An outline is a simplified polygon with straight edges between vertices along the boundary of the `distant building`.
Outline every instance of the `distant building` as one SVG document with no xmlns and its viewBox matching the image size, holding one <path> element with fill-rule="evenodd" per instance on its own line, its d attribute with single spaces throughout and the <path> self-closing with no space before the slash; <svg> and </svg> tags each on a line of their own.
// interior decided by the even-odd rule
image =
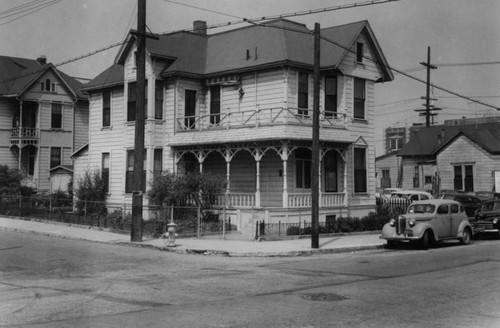
<svg viewBox="0 0 500 328">
<path fill-rule="evenodd" d="M 473 119 L 449 120 L 443 125 L 433 126 L 428 128 L 422 127 L 412 133 L 409 141 L 398 154 L 402 159 L 402 188 L 415 188 L 431 190 L 442 189 L 452 189 L 470 192 L 475 191 L 492 191 L 495 186 L 495 172 L 500 171 L 500 118 L 488 118 L 486 122 Z"/>
<path fill-rule="evenodd" d="M 40 191 L 56 191 L 53 189 L 61 189 L 65 190 L 72 174 L 72 161 L 69 155 L 88 142 L 88 122 L 89 118 L 88 99 L 81 91 L 82 83 L 57 69 L 42 56 L 36 60 L 4 56 L 0 56 L 0 164 L 19 169 L 23 176 L 23 184 L 34 188 Z"/>
</svg>

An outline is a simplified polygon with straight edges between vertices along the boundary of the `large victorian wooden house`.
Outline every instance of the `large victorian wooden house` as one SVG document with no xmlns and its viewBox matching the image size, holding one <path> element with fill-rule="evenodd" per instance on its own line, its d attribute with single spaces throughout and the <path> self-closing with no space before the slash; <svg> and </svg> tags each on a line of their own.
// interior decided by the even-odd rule
<svg viewBox="0 0 500 328">
<path fill-rule="evenodd" d="M 34 60 L 14 57 L 0 56 L 0 164 L 19 169 L 24 177 L 23 183 L 40 191 L 47 191 L 67 188 L 66 183 L 61 185 L 59 177 L 51 179 L 50 171 L 59 171 L 70 177 L 72 173 L 72 161 L 69 155 L 84 145 L 88 140 L 88 97 L 81 92 L 82 83 L 58 70 L 43 57 Z"/>
<path fill-rule="evenodd" d="M 160 40 L 147 40 L 146 72 L 147 78 L 147 114 L 145 126 L 145 168 L 146 182 L 165 169 L 182 174 L 193 171 L 217 173 L 227 180 L 227 190 L 220 191 L 229 201 L 228 213 L 240 228 L 255 219 L 278 220 L 309 220 L 311 203 L 311 163 L 313 84 L 313 36 L 307 26 L 288 20 L 281 19 L 260 25 L 254 25 L 207 36 L 205 22 L 196 21 L 194 32 L 177 32 L 158 36 Z M 320 222 L 328 215 L 361 216 L 375 208 L 374 126 L 374 83 L 392 81 L 393 76 L 368 21 L 321 29 L 320 154 Z M 100 169 L 108 181 L 110 203 L 131 202 L 133 160 L 136 74 L 135 39 L 131 35 L 120 51 L 114 65 L 83 87 L 90 97 L 90 125 L 89 146 L 85 153 L 88 169 Z"/>
</svg>

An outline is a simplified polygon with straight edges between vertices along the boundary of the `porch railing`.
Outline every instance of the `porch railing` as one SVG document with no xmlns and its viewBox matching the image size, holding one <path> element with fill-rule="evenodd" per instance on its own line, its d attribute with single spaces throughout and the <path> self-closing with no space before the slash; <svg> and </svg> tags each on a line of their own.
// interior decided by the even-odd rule
<svg viewBox="0 0 500 328">
<path fill-rule="evenodd" d="M 176 121 L 178 131 L 191 131 L 196 130 L 200 131 L 212 129 L 228 129 L 234 127 L 254 127 L 264 125 L 296 124 L 303 125 L 312 125 L 312 111 L 300 110 L 297 108 L 290 108 L 276 107 L 274 108 L 259 109 L 236 112 L 222 113 L 192 116 L 178 117 Z M 330 112 L 320 111 L 320 125 L 323 127 L 332 127 L 345 128 L 347 121 L 345 113 Z"/>
<path fill-rule="evenodd" d="M 234 207 L 238 207 L 242 208 L 245 207 L 255 207 L 256 202 L 254 193 L 230 193 L 227 198 L 227 206 Z M 216 206 L 224 206 L 226 203 L 226 194 L 219 194 L 216 198 Z"/>
<path fill-rule="evenodd" d="M 292 193 L 288 195 L 288 208 L 308 207 L 312 206 L 312 198 L 311 193 Z M 322 193 L 321 195 L 320 202 L 319 206 L 337 206 L 344 205 L 345 195 L 344 193 Z"/>
</svg>

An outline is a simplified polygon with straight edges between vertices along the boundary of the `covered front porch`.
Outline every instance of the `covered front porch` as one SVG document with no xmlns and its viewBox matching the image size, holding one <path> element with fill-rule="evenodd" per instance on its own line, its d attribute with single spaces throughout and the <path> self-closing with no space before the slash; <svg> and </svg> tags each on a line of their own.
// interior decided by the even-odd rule
<svg viewBox="0 0 500 328">
<path fill-rule="evenodd" d="M 302 208 L 310 208 L 312 204 L 311 193 L 311 141 L 298 141 L 284 140 L 279 141 L 202 145 L 204 146 L 177 146 L 173 148 L 175 160 L 175 172 L 182 174 L 193 172 L 209 172 L 217 175 L 226 180 L 226 190 L 222 190 L 216 199 L 216 205 L 231 208 L 281 208 L 285 209 Z M 319 189 L 319 204 L 320 208 L 333 207 L 347 208 L 347 165 L 346 154 L 349 143 L 322 142 L 320 150 Z"/>
</svg>

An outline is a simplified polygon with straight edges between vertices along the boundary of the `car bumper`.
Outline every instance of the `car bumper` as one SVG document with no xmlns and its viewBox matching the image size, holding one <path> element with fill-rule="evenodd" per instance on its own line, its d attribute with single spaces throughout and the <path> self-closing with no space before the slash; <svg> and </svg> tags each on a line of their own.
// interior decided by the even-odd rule
<svg viewBox="0 0 500 328">
<path fill-rule="evenodd" d="M 416 241 L 421 239 L 421 237 L 419 236 L 398 235 L 397 235 L 393 236 L 380 236 L 381 239 L 384 239 L 390 241 Z"/>
</svg>

